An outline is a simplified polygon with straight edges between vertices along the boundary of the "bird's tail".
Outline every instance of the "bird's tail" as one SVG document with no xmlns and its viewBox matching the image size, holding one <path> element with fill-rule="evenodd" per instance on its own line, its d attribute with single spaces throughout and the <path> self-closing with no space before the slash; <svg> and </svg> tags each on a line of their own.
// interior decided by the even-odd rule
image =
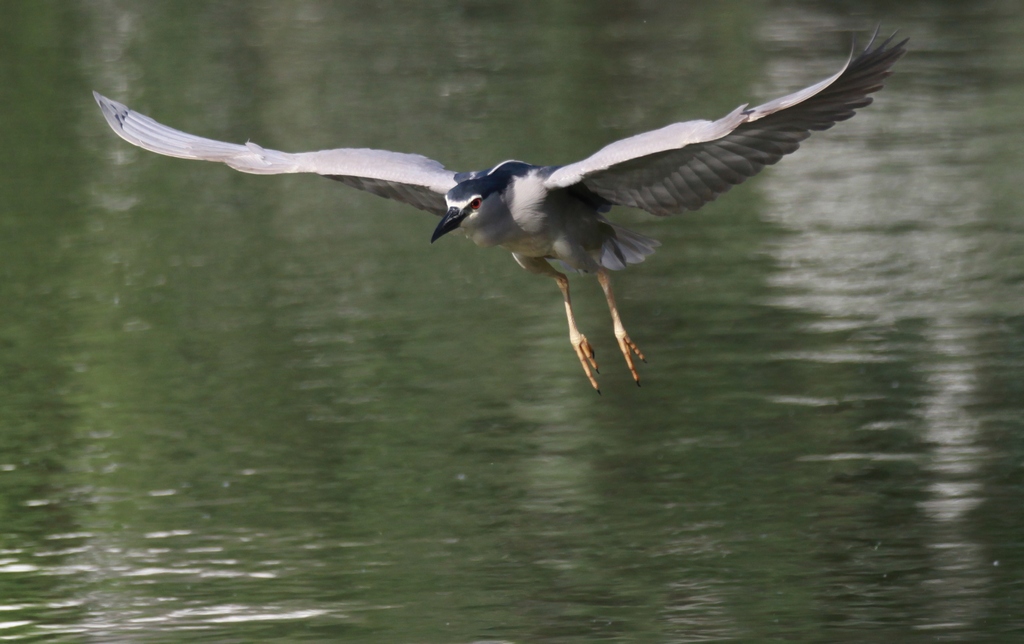
<svg viewBox="0 0 1024 644">
<path fill-rule="evenodd" d="M 659 241 L 609 222 L 615 234 L 607 238 L 601 249 L 600 264 L 610 270 L 622 270 L 629 264 L 635 264 L 644 261 L 645 257 L 654 253 L 656 248 L 661 245 Z"/>
</svg>

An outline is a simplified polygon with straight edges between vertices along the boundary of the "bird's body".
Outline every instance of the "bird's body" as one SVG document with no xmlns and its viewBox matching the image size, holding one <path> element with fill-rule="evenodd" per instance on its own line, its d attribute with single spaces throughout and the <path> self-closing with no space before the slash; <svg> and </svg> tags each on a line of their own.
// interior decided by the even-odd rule
<svg viewBox="0 0 1024 644">
<path fill-rule="evenodd" d="M 544 184 L 555 168 L 534 166 L 520 161 L 505 161 L 491 169 L 474 174 L 475 178 L 465 180 L 449 193 L 453 200 L 483 196 L 481 205 L 463 220 L 458 229 L 480 247 L 501 246 L 521 258 L 558 260 L 575 270 L 583 272 L 595 272 L 602 267 L 614 270 L 624 268 L 625 264 L 639 262 L 658 245 L 657 241 L 612 224 L 603 215 L 610 205 L 568 188 L 549 189 Z"/>
<path fill-rule="evenodd" d="M 505 247 L 525 270 L 554 278 L 562 291 L 572 345 L 591 384 L 597 390 L 596 363 L 591 346 L 575 325 L 566 277 L 551 262 L 583 273 L 596 273 L 608 301 L 616 337 L 635 381 L 640 382 L 632 356 L 644 357 L 622 327 L 607 271 L 642 262 L 660 243 L 610 222 L 604 215 L 614 205 L 636 207 L 660 216 L 695 210 L 796 149 L 812 131 L 827 129 L 867 105 L 904 51 L 905 40 L 890 47 L 891 38 L 872 50 L 872 43 L 833 76 L 797 92 L 753 108 L 742 106 L 717 121 L 686 121 L 617 141 L 583 160 L 564 166 L 539 166 L 509 160 L 483 171 L 457 173 L 424 156 L 379 150 L 345 148 L 293 154 L 263 148 L 253 143 L 239 145 L 202 138 L 164 126 L 94 92 L 105 118 L 118 135 L 137 146 L 168 156 L 222 162 L 240 171 L 257 174 L 316 173 L 384 197 L 391 198 L 441 216 L 431 241 L 458 229 L 480 247 Z"/>
</svg>

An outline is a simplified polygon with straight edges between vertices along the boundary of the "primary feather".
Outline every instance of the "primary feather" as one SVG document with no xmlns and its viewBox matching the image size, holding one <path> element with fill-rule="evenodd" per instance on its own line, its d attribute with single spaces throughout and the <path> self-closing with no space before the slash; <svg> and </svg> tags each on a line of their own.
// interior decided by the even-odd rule
<svg viewBox="0 0 1024 644">
<path fill-rule="evenodd" d="M 454 172 L 447 170 L 438 162 L 423 156 L 382 150 L 347 148 L 299 153 L 288 153 L 264 148 L 252 142 L 242 145 L 223 142 L 192 135 L 164 125 L 119 103 L 94 92 L 94 97 L 108 123 L 117 134 L 132 144 L 160 154 L 180 158 L 221 162 L 239 171 L 255 174 L 313 173 L 329 177 L 351 186 L 406 203 L 441 216 L 446 210 L 444 195 L 456 184 Z"/>
<path fill-rule="evenodd" d="M 750 109 L 743 105 L 717 121 L 688 121 L 674 124 L 612 143 L 586 159 L 553 170 L 545 183 L 551 189 L 581 184 L 611 204 L 636 207 L 661 216 L 697 209 L 797 149 L 812 131 L 823 130 L 854 115 L 854 111 L 871 103 L 870 94 L 880 89 L 893 64 L 905 54 L 905 40 L 891 46 L 892 36 L 872 50 L 874 36 L 863 52 L 831 77 L 799 91 Z"/>
</svg>

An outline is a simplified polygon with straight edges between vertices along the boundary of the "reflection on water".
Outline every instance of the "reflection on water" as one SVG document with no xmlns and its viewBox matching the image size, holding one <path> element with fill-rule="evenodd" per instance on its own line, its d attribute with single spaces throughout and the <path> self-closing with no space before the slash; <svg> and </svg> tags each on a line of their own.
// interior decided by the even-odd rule
<svg viewBox="0 0 1024 644">
<path fill-rule="evenodd" d="M 0 127 L 12 152 L 0 160 L 0 378 L 0 638 L 45 641 L 596 641 L 1011 641 L 1021 630 L 1021 454 L 1024 346 L 1020 209 L 1020 11 L 1006 3 L 927 3 L 886 9 L 885 23 L 912 37 L 912 50 L 875 104 L 696 216 L 656 221 L 624 211 L 615 216 L 665 244 L 648 262 L 616 278 L 626 325 L 650 358 L 638 391 L 620 364 L 598 287 L 581 278 L 574 287 L 578 318 L 607 365 L 601 398 L 589 389 L 567 344 L 558 290 L 518 269 L 506 255 L 449 240 L 430 246 L 431 217 L 310 177 L 254 177 L 144 154 L 108 133 L 88 94 L 93 88 L 191 132 L 291 149 L 349 144 L 424 153 L 464 170 L 511 157 L 556 164 L 577 158 L 618 137 L 684 117 L 709 116 L 804 85 L 838 65 L 849 31 L 869 28 L 830 2 L 734 6 L 728 3 L 372 4 L 246 2 L 190 6 L 109 2 L 25 5 L 0 24 L 0 97 L 11 107 Z"/>
<path fill-rule="evenodd" d="M 996 563 L 974 536 L 972 511 L 983 502 L 988 454 L 976 409 L 979 361 L 986 359 L 977 339 L 990 325 L 992 299 L 1004 302 L 999 314 L 1021 315 L 1014 287 L 1005 288 L 1000 267 L 1006 260 L 994 248 L 1002 215 L 992 212 L 991 190 L 982 177 L 963 171 L 963 160 L 994 156 L 977 129 L 984 121 L 970 92 L 950 93 L 924 87 L 912 95 L 899 91 L 835 136 L 815 139 L 806 146 L 810 154 L 796 156 L 778 172 L 784 179 L 766 184 L 770 216 L 788 231 L 770 250 L 782 270 L 771 281 L 783 292 L 773 300 L 777 305 L 809 311 L 820 317 L 808 330 L 843 337 L 834 349 L 801 355 L 797 359 L 864 363 L 906 359 L 907 350 L 889 340 L 895 327 L 912 322 L 918 329 L 914 353 L 924 354 L 912 376 L 920 382 L 916 396 L 902 401 L 910 410 L 913 430 L 923 450 L 919 459 L 925 484 L 918 505 L 926 520 L 923 535 L 929 567 L 914 584 L 931 599 L 928 612 L 919 616 L 912 627 L 934 632 L 978 628 L 988 613 L 985 598 L 991 583 L 989 572 Z M 903 430 L 906 410 L 892 418 L 873 421 L 870 431 Z M 911 58 L 903 72 L 922 74 L 926 69 Z M 900 145 L 877 149 L 876 141 L 900 141 Z M 806 186 L 825 186 L 823 190 L 807 191 Z"/>
</svg>

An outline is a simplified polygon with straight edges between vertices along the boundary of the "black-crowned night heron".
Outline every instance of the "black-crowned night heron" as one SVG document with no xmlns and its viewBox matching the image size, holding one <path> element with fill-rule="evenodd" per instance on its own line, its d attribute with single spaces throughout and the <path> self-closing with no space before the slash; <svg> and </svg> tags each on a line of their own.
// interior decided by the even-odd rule
<svg viewBox="0 0 1024 644">
<path fill-rule="evenodd" d="M 716 121 L 697 120 L 677 123 L 615 142 L 580 161 L 563 166 L 539 166 L 509 160 L 483 171 L 456 173 L 434 160 L 419 155 L 369 149 L 337 149 L 293 154 L 265 149 L 253 143 L 238 145 L 202 138 L 173 129 L 93 92 L 106 120 L 119 136 L 139 147 L 167 156 L 222 162 L 239 171 L 256 174 L 315 173 L 380 196 L 398 200 L 441 217 L 430 241 L 458 229 L 480 247 L 503 246 L 525 270 L 554 278 L 562 292 L 572 345 L 591 385 L 599 391 L 594 372 L 598 371 L 593 348 L 577 327 L 572 310 L 567 277 L 550 263 L 597 275 L 607 300 L 618 344 L 634 380 L 640 385 L 633 356 L 645 359 L 622 325 L 607 272 L 642 262 L 660 243 L 608 221 L 603 215 L 614 205 L 631 206 L 662 217 L 698 208 L 797 149 L 811 131 L 824 130 L 871 103 L 870 94 L 880 89 L 892 66 L 905 52 L 905 40 L 891 46 L 892 36 L 872 50 L 873 39 L 859 56 L 850 58 L 838 73 L 809 87 L 751 109 L 743 105 Z"/>
</svg>

